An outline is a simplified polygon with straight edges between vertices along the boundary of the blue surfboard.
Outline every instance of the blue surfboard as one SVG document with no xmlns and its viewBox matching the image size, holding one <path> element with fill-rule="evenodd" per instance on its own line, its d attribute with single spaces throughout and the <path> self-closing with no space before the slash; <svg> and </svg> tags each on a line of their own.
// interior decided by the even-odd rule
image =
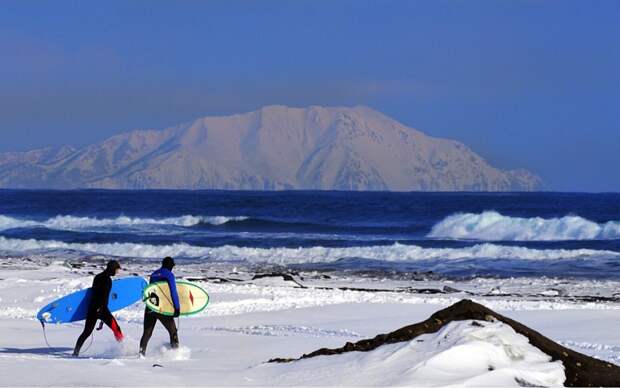
<svg viewBox="0 0 620 388">
<path fill-rule="evenodd" d="M 87 288 L 73 293 L 56 300 L 45 306 L 38 312 L 37 319 L 43 323 L 65 323 L 78 321 L 86 319 L 88 308 L 91 298 L 91 288 Z M 109 298 L 108 307 L 111 312 L 117 311 L 142 300 L 143 290 L 147 287 L 147 282 L 141 277 L 135 276 L 112 281 L 112 286 Z"/>
</svg>

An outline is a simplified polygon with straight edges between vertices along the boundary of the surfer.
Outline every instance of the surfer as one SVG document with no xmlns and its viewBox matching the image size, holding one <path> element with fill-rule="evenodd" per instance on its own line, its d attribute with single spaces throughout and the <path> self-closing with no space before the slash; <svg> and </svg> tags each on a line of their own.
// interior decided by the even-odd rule
<svg viewBox="0 0 620 388">
<path fill-rule="evenodd" d="M 108 302 L 110 293 L 112 286 L 112 282 L 111 277 L 116 275 L 122 267 L 117 260 L 112 260 L 107 263 L 106 269 L 95 277 L 91 288 L 92 292 L 84 329 L 78 339 L 74 349 L 73 356 L 77 357 L 84 342 L 92 333 L 98 319 L 111 328 L 117 341 L 123 341 L 123 334 L 116 320 L 113 316 L 108 308 Z"/>
<path fill-rule="evenodd" d="M 162 262 L 162 266 L 151 274 L 150 279 L 151 284 L 157 282 L 164 281 L 168 282 L 171 299 L 171 303 L 174 307 L 174 316 L 168 316 L 157 313 L 147 308 L 145 310 L 143 328 L 143 334 L 140 343 L 140 355 L 145 356 L 147 346 L 153 332 L 156 322 L 159 320 L 169 333 L 171 348 L 178 348 L 179 344 L 177 329 L 174 319 L 180 315 L 180 306 L 175 277 L 172 270 L 175 265 L 173 258 L 169 257 L 165 257 Z"/>
</svg>

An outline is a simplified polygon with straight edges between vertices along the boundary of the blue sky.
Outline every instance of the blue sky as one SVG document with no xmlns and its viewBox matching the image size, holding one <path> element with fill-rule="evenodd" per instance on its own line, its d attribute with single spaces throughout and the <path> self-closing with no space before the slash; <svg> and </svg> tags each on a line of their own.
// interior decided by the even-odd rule
<svg viewBox="0 0 620 388">
<path fill-rule="evenodd" d="M 501 168 L 525 167 L 541 175 L 550 189 L 565 191 L 620 191 L 620 22 L 620 1 L 462 1 L 210 1 L 122 1 L 98 2 L 4 1 L 0 15 L 0 151 L 22 150 L 49 145 L 69 144 L 80 146 L 105 139 L 110 135 L 137 128 L 162 128 L 206 115 L 238 113 L 270 104 L 305 105 L 367 105 L 430 135 L 458 139 Z"/>
</svg>

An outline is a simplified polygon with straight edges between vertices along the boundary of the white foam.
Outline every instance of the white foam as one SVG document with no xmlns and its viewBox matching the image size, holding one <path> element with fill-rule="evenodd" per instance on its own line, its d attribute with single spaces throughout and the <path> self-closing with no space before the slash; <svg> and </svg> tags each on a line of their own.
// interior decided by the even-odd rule
<svg viewBox="0 0 620 388">
<path fill-rule="evenodd" d="M 125 216 L 121 216 L 114 218 L 102 218 L 80 217 L 65 215 L 61 215 L 42 221 L 38 221 L 16 218 L 0 215 L 0 230 L 4 230 L 16 228 L 21 228 L 42 227 L 50 229 L 63 230 L 78 230 L 91 228 L 136 226 L 147 225 L 165 225 L 189 227 L 204 223 L 215 225 L 219 225 L 224 224 L 230 221 L 241 221 L 247 219 L 247 217 L 239 216 L 235 217 L 217 216 L 200 216 L 186 215 L 178 217 L 162 218 L 134 218 Z"/>
<path fill-rule="evenodd" d="M 81 354 L 81 356 L 91 358 L 112 359 L 118 361 L 112 365 L 123 366 L 121 359 L 133 359 L 138 357 L 139 342 L 136 340 L 127 336 L 120 343 L 106 337 L 103 341 L 107 342 L 107 347 L 104 349 L 99 351 L 92 349 L 84 350 Z"/>
<path fill-rule="evenodd" d="M 202 221 L 203 222 L 208 223 L 214 225 L 221 225 L 231 221 L 243 221 L 248 219 L 248 217 L 244 216 L 229 217 L 223 216 L 208 216 L 203 217 L 200 217 Z"/>
<path fill-rule="evenodd" d="M 189 360 L 191 357 L 191 349 L 185 346 L 180 346 L 177 348 L 170 348 L 167 346 L 163 346 L 159 348 L 160 356 L 161 361 L 174 361 Z"/>
<path fill-rule="evenodd" d="M 620 258 L 620 252 L 585 249 L 536 249 L 521 247 L 499 245 L 487 243 L 461 248 L 425 248 L 414 245 L 395 244 L 384 246 L 351 247 L 341 248 L 319 247 L 297 248 L 259 248 L 230 246 L 212 247 L 200 247 L 181 243 L 166 245 L 157 245 L 130 243 L 69 243 L 51 240 L 19 239 L 11 239 L 0 236 L 0 252 L 6 252 L 24 254 L 61 252 L 64 256 L 68 250 L 86 254 L 97 254 L 133 258 L 159 258 L 166 255 L 175 257 L 194 258 L 222 261 L 244 261 L 257 263 L 290 264 L 332 262 L 345 258 L 357 258 L 399 262 L 440 259 L 451 260 L 484 258 L 497 259 L 530 260 L 588 259 L 603 258 Z"/>
<path fill-rule="evenodd" d="M 469 213 L 460 213 L 449 216 L 434 226 L 428 236 L 434 238 L 443 238 L 491 241 L 533 241 L 572 240 L 599 240 L 620 239 L 620 221 L 612 221 L 602 224 L 596 223 L 578 216 L 571 215 L 559 218 L 544 219 L 539 217 L 529 218 L 523 218 L 506 216 L 494 211 L 487 211 L 479 214 Z"/>
<path fill-rule="evenodd" d="M 0 230 L 4 230 L 23 227 L 32 227 L 38 225 L 38 223 L 34 221 L 16 219 L 16 218 L 4 216 L 5 215 L 0 215 Z"/>
<path fill-rule="evenodd" d="M 67 243 L 55 240 L 17 239 L 11 239 L 0 237 L 0 251 L 23 253 L 35 251 L 42 253 L 58 251 L 76 251 L 84 253 L 124 257 L 147 258 L 156 258 L 163 255 L 196 258 L 203 257 L 209 254 L 207 248 L 191 246 L 183 243 L 159 246 L 146 244 L 124 243 Z"/>
</svg>

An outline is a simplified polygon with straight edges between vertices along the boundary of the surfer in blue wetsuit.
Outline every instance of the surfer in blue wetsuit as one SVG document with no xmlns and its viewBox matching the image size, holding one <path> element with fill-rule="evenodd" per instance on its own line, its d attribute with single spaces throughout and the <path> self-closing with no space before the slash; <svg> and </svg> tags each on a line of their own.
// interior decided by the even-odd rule
<svg viewBox="0 0 620 388">
<path fill-rule="evenodd" d="M 177 329 L 174 319 L 180 315 L 180 306 L 178 294 L 176 286 L 176 280 L 172 270 L 175 265 L 174 261 L 170 256 L 163 259 L 161 268 L 153 272 L 150 277 L 150 283 L 164 281 L 168 282 L 171 296 L 171 303 L 174 307 L 174 316 L 168 316 L 157 313 L 147 308 L 145 308 L 143 334 L 140 343 L 140 355 L 145 356 L 147 346 L 153 332 L 156 322 L 159 320 L 169 333 L 171 348 L 178 348 L 179 344 Z"/>
<path fill-rule="evenodd" d="M 123 334 L 116 320 L 111 313 L 108 307 L 109 297 L 112 286 L 112 282 L 111 277 L 116 275 L 121 268 L 119 262 L 115 260 L 112 260 L 107 263 L 106 269 L 94 278 L 91 290 L 91 298 L 87 314 L 85 325 L 82 333 L 78 339 L 74 349 L 73 355 L 77 357 L 84 342 L 92 333 L 96 325 L 98 319 L 111 328 L 117 341 L 123 341 Z"/>
</svg>

